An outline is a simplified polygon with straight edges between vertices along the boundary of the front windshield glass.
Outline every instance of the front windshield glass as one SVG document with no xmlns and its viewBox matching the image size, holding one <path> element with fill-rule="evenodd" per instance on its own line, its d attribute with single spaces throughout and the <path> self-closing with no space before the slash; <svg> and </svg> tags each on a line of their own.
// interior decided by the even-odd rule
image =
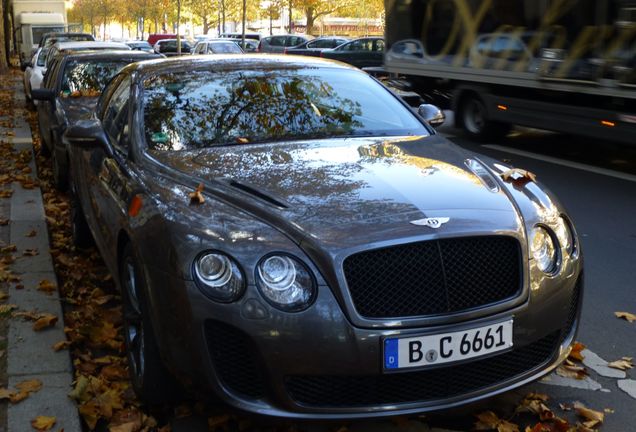
<svg viewBox="0 0 636 432">
<path fill-rule="evenodd" d="M 43 48 L 40 52 L 37 59 L 37 66 L 42 67 L 44 67 L 46 63 L 46 59 L 48 52 L 48 48 Z"/>
<path fill-rule="evenodd" d="M 222 145 L 260 142 L 354 136 L 428 135 L 428 131 L 409 110 L 384 88 L 365 74 L 354 70 L 305 68 L 264 69 L 244 68 L 232 71 L 190 71 L 162 74 L 145 79 L 143 96 L 145 129 L 147 145 L 151 151 L 167 151 L 190 150 Z"/>
<path fill-rule="evenodd" d="M 92 97 L 100 96 L 102 90 L 115 74 L 130 62 L 121 60 L 117 61 L 104 61 L 92 59 L 88 61 L 71 61 L 67 63 L 62 80 L 62 85 L 61 90 L 62 96 L 79 97 L 85 96 Z"/>
</svg>

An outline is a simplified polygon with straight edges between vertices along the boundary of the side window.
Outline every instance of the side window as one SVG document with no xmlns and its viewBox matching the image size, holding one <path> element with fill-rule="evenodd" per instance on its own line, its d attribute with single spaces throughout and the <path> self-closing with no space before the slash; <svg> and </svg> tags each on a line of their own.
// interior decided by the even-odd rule
<svg viewBox="0 0 636 432">
<path fill-rule="evenodd" d="M 385 44 L 383 40 L 378 39 L 378 40 L 375 41 L 375 47 L 374 51 L 379 52 L 383 52 L 385 48 Z"/>
<path fill-rule="evenodd" d="M 269 45 L 272 46 L 284 46 L 285 40 L 285 38 L 280 36 L 273 36 L 269 41 Z"/>
<path fill-rule="evenodd" d="M 313 41 L 307 44 L 306 47 L 308 49 L 315 48 L 319 48 L 321 47 L 320 44 L 321 41 L 319 40 L 317 41 Z"/>
<path fill-rule="evenodd" d="M 130 77 L 124 77 L 120 82 L 118 86 L 112 93 L 110 98 L 106 103 L 103 114 L 102 120 L 102 124 L 106 133 L 110 139 L 111 143 L 118 147 L 127 147 L 128 141 L 128 131 L 129 127 L 128 122 L 129 103 L 131 81 Z"/>
</svg>

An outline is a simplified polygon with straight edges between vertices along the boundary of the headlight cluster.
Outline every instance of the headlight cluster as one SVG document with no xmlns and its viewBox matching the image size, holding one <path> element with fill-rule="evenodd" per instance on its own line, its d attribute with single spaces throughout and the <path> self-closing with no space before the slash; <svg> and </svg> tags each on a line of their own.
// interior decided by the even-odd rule
<svg viewBox="0 0 636 432">
<path fill-rule="evenodd" d="M 532 231 L 530 248 L 532 255 L 536 262 L 538 268 L 543 272 L 549 274 L 555 273 L 558 269 L 561 256 L 561 247 L 570 255 L 576 254 L 576 240 L 574 236 L 573 229 L 569 221 L 560 215 L 554 228 L 554 231 L 546 226 L 536 226 Z"/>
<path fill-rule="evenodd" d="M 273 306 L 284 311 L 293 312 L 304 310 L 313 302 L 317 290 L 314 278 L 307 266 L 298 259 L 288 255 L 280 254 L 271 254 L 261 259 L 256 268 L 255 275 L 257 287 L 265 299 Z M 221 302 L 230 302 L 238 300 L 244 293 L 246 286 L 246 282 L 238 263 L 227 255 L 216 251 L 210 251 L 200 255 L 194 262 L 194 271 L 197 284 L 208 297 Z"/>
</svg>

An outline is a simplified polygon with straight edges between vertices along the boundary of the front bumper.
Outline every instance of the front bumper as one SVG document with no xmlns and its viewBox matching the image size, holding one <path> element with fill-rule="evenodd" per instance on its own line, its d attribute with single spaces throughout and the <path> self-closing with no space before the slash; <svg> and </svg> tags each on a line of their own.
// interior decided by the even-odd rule
<svg viewBox="0 0 636 432">
<path fill-rule="evenodd" d="M 218 304 L 206 298 L 194 284 L 154 271 L 149 278 L 153 291 L 167 294 L 154 299 L 160 346 L 171 369 L 191 382 L 209 389 L 228 403 L 240 409 L 266 415 L 313 419 L 336 419 L 407 414 L 445 409 L 468 403 L 516 388 L 541 377 L 556 367 L 567 357 L 577 329 L 583 288 L 582 274 L 577 271 L 560 281 L 558 290 L 536 290 L 524 304 L 512 309 L 465 322 L 422 328 L 368 329 L 353 327 L 328 287 L 321 286 L 316 303 L 304 312 L 292 314 L 281 312 L 268 306 L 255 288 L 250 286 L 242 299 L 234 304 Z M 435 368 L 386 374 L 382 372 L 382 339 L 388 336 L 420 335 L 446 333 L 490 324 L 510 318 L 514 319 L 513 338 L 515 346 L 512 351 Z"/>
</svg>

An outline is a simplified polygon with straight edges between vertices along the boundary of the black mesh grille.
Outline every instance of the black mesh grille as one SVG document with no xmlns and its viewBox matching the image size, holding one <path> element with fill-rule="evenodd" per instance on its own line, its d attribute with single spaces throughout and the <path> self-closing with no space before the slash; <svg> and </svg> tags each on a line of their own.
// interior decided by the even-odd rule
<svg viewBox="0 0 636 432">
<path fill-rule="evenodd" d="M 489 236 L 438 240 L 396 246 L 358 253 L 346 258 L 343 264 L 346 280 L 356 309 L 362 316 L 372 318 L 403 317 L 441 314 L 461 311 L 494 303 L 514 297 L 521 292 L 521 261 L 519 243 L 515 238 L 500 236 Z"/>
<path fill-rule="evenodd" d="M 531 344 L 500 355 L 472 362 L 424 371 L 365 376 L 290 376 L 286 378 L 286 388 L 291 397 L 301 405 L 320 407 L 352 407 L 432 401 L 448 398 L 476 391 L 516 377 L 537 368 L 550 360 L 556 348 L 560 332 L 556 332 Z"/>
<path fill-rule="evenodd" d="M 254 350 L 248 337 L 241 331 L 229 325 L 214 321 L 205 321 L 205 331 L 210 353 L 214 363 L 217 373 L 225 386 L 236 392 L 252 398 L 258 398 L 264 396 L 264 382 L 257 364 Z"/>
<path fill-rule="evenodd" d="M 575 323 L 578 312 L 581 294 L 583 279 L 582 275 L 581 275 L 573 291 L 572 295 L 564 328 L 563 327 L 561 341 L 565 341 L 570 333 Z"/>
</svg>

